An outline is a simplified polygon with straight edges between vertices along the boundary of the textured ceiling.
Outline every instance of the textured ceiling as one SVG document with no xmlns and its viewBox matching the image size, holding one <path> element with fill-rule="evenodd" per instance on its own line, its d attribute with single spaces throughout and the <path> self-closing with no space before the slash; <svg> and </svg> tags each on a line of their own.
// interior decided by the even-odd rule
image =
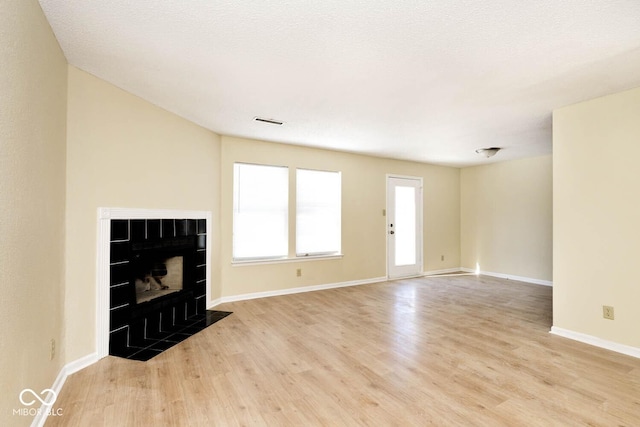
<svg viewBox="0 0 640 427">
<path fill-rule="evenodd" d="M 69 63 L 217 133 L 455 166 L 463 166 L 551 153 L 551 112 L 555 108 L 640 85 L 640 0 L 551 0 L 529 1 L 505 0 L 361 0 L 283 1 L 247 0 L 39 0 Z M 504 149 L 489 161 L 475 153 L 475 148 L 499 146 Z M 280 127 L 252 121 L 256 115 L 286 122 Z"/>
</svg>

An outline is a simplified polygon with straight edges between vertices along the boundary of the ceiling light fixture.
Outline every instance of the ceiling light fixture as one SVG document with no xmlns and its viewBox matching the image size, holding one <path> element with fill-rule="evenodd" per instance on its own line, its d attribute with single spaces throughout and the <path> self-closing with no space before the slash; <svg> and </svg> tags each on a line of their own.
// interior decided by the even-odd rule
<svg viewBox="0 0 640 427">
<path fill-rule="evenodd" d="M 475 150 L 475 152 L 484 156 L 487 158 L 494 156 L 497 152 L 501 150 L 501 148 L 499 147 L 491 147 L 489 148 L 483 148 Z"/>
<path fill-rule="evenodd" d="M 264 118 L 258 117 L 254 117 L 254 120 L 260 122 L 269 123 L 267 124 L 283 125 L 284 122 L 279 121 L 277 120 Z"/>
</svg>

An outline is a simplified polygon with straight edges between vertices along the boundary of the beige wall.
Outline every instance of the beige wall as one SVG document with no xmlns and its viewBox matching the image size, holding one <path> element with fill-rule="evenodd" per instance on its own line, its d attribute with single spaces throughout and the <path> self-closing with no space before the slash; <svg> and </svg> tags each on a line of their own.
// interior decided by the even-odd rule
<svg viewBox="0 0 640 427">
<path fill-rule="evenodd" d="M 51 386 L 63 363 L 64 355 L 58 354 L 49 361 L 50 340 L 55 339 L 58 353 L 64 348 L 63 313 L 65 169 L 66 61 L 37 2 L 33 0 L 3 1 L 0 17 L 0 279 L 2 294 L 0 300 L 0 416 L 2 425 L 29 425 L 33 417 L 14 416 L 12 410 L 23 408 L 18 399 L 20 391 L 25 388 L 40 390 Z"/>
<path fill-rule="evenodd" d="M 552 156 L 539 157 L 466 168 L 461 170 L 461 258 L 463 267 L 473 269 L 478 265 L 481 271 L 516 276 L 544 281 L 552 281 Z"/>
<path fill-rule="evenodd" d="M 68 74 L 67 208 L 67 240 L 66 309 L 67 361 L 72 361 L 95 351 L 95 300 L 97 207 L 117 207 L 163 209 L 204 210 L 213 212 L 213 235 L 214 243 L 219 233 L 219 165 L 220 141 L 217 135 L 117 88 L 89 74 L 70 66 Z M 218 246 L 214 244 L 212 252 L 212 294 L 214 298 L 220 295 L 219 260 Z"/>
<path fill-rule="evenodd" d="M 640 172 L 637 161 L 640 156 L 640 88 L 566 107 L 555 111 L 553 117 L 554 157 L 553 161 L 554 183 L 554 326 L 635 347 L 640 347 L 638 328 L 640 324 L 640 289 L 637 268 L 640 256 L 640 200 L 637 195 Z M 615 321 L 602 319 L 602 305 L 615 306 Z"/>
<path fill-rule="evenodd" d="M 386 195 L 385 182 L 387 173 L 424 177 L 424 267 L 426 271 L 458 267 L 460 263 L 459 254 L 460 235 L 459 230 L 459 169 L 386 159 L 280 144 L 270 143 L 222 136 L 222 242 L 221 253 L 223 288 L 223 296 L 234 296 L 249 293 L 280 290 L 306 286 L 339 283 L 379 278 L 386 275 L 386 225 L 384 214 Z M 247 162 L 326 170 L 342 171 L 342 248 L 344 255 L 342 259 L 259 265 L 232 266 L 232 187 L 234 162 Z M 302 268 L 302 277 L 296 277 L 297 268 Z M 445 255 L 445 261 L 441 261 L 441 255 Z"/>
</svg>

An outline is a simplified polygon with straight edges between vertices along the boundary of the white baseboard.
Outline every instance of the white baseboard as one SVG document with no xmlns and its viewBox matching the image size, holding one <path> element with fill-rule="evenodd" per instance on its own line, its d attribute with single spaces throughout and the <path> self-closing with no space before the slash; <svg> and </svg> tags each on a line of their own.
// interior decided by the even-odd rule
<svg viewBox="0 0 640 427">
<path fill-rule="evenodd" d="M 461 267 L 454 267 L 456 268 L 452 268 L 436 270 L 426 271 L 422 273 L 422 276 L 441 275 L 446 274 L 457 273 L 463 271 Z"/>
<path fill-rule="evenodd" d="M 329 284 L 307 286 L 271 291 L 250 293 L 220 298 L 211 302 L 222 303 L 246 300 L 276 296 L 286 295 L 307 292 L 337 288 L 362 285 L 383 282 L 387 280 L 386 276 L 375 278 Z"/>
<path fill-rule="evenodd" d="M 593 336 L 553 326 L 549 333 L 559 336 L 577 341 L 612 351 L 637 358 L 640 358 L 640 348 L 629 346 L 606 340 Z"/>
<path fill-rule="evenodd" d="M 58 396 L 68 376 L 82 369 L 91 365 L 99 360 L 97 353 L 92 353 L 65 365 L 60 371 L 51 388 L 56 394 Z M 32 427 L 43 427 L 51 409 L 43 404 L 35 416 L 31 424 Z M 55 404 L 54 402 L 53 408 L 55 408 Z"/>
<path fill-rule="evenodd" d="M 554 286 L 552 281 L 530 278 L 526 277 L 507 274 L 499 273 L 484 271 L 480 271 L 479 274 L 494 277 L 524 282 L 534 284 L 546 286 Z M 460 270 L 470 273 L 476 273 L 476 270 L 468 268 L 461 268 Z"/>
<path fill-rule="evenodd" d="M 209 302 L 207 306 L 207 309 L 211 309 L 218 305 L 222 303 L 222 298 L 218 298 L 210 301 Z"/>
</svg>

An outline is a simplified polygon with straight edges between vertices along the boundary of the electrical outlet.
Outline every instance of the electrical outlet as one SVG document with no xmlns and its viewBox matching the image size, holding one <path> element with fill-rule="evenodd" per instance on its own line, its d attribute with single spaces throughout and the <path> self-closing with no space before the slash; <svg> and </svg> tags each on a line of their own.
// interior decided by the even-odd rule
<svg viewBox="0 0 640 427">
<path fill-rule="evenodd" d="M 603 306 L 603 318 L 611 320 L 614 320 L 614 307 L 610 306 Z"/>
<path fill-rule="evenodd" d="M 51 339 L 50 342 L 50 356 L 49 354 L 50 360 L 53 360 L 55 356 L 55 352 L 56 348 L 55 347 L 55 339 Z"/>
<path fill-rule="evenodd" d="M 301 269 L 297 269 L 296 271 L 296 275 L 297 277 L 301 277 L 302 275 L 302 271 Z"/>
</svg>

